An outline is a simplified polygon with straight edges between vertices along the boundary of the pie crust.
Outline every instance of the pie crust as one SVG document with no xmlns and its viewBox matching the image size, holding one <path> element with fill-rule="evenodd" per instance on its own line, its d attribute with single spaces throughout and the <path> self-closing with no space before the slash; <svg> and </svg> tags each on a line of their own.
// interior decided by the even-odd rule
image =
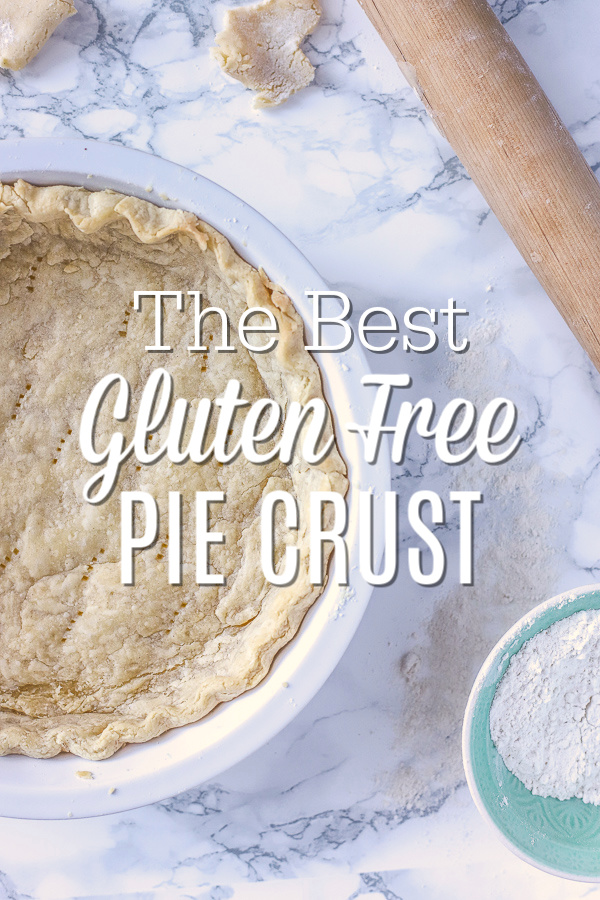
<svg viewBox="0 0 600 900">
<path fill-rule="evenodd" d="M 293 638 L 306 612 L 324 589 L 309 584 L 308 505 L 312 490 L 347 492 L 346 468 L 335 446 L 319 465 L 308 465 L 297 452 L 289 467 L 276 460 L 258 466 L 240 455 L 232 463 L 174 464 L 164 457 L 154 465 L 140 465 L 135 456 L 124 462 L 117 487 L 104 503 L 95 506 L 83 500 L 83 486 L 96 470 L 81 454 L 78 438 L 81 413 L 93 387 L 106 374 L 118 372 L 128 380 L 132 393 L 130 420 L 116 423 L 106 402 L 97 421 L 96 443 L 103 448 L 116 429 L 131 439 L 139 396 L 151 371 L 161 365 L 174 377 L 174 398 L 220 397 L 229 379 L 238 378 L 248 401 L 272 396 L 285 411 L 289 403 L 323 396 L 318 367 L 304 347 L 302 322 L 286 294 L 238 256 L 223 236 L 188 212 L 168 210 L 112 191 L 93 192 L 64 186 L 37 187 L 22 182 L 0 186 L 0 325 L 3 349 L 0 382 L 0 752 L 49 758 L 64 750 L 89 759 L 107 758 L 125 743 L 146 741 L 173 727 L 196 721 L 217 705 L 256 685 L 267 673 L 277 651 Z M 133 290 L 198 290 L 208 304 L 227 311 L 236 353 L 215 352 L 222 333 L 216 315 L 206 318 L 202 336 L 210 351 L 192 355 L 193 315 L 164 303 L 164 331 L 174 351 L 168 355 L 145 352 L 154 334 L 154 302 L 144 301 L 138 313 L 132 306 Z M 290 532 L 277 525 L 275 565 L 283 552 L 285 535 L 299 547 L 300 570 L 293 584 L 279 588 L 266 582 L 260 564 L 259 515 L 262 496 L 275 489 L 290 491 L 299 501 L 300 529 Z M 120 491 L 144 490 L 157 499 L 161 516 L 158 543 L 136 555 L 136 585 L 122 586 L 120 578 Z M 225 490 L 228 502 L 211 507 L 211 530 L 224 532 L 225 544 L 211 546 L 211 565 L 226 576 L 225 587 L 195 584 L 193 508 L 196 490 Z M 280 328 L 276 350 L 263 354 L 248 353 L 239 342 L 236 328 L 243 311 L 257 305 L 273 312 Z M 182 492 L 183 584 L 168 584 L 167 491 Z M 242 410 L 235 419 L 232 440 L 245 417 Z"/>
</svg>

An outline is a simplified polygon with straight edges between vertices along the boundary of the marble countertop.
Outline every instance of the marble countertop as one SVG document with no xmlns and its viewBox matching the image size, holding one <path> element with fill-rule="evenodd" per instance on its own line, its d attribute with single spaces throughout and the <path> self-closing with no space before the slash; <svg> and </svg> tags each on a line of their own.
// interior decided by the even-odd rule
<svg viewBox="0 0 600 900">
<path fill-rule="evenodd" d="M 474 888 L 490 900 L 525 896 L 548 899 L 600 896 L 600 888 L 565 882 L 531 868 L 503 847 L 480 818 L 466 789 L 460 757 L 461 715 L 476 671 L 499 636 L 531 606 L 565 589 L 600 580 L 600 530 L 596 512 L 600 489 L 600 379 L 399 72 L 355 0 L 325 0 L 323 20 L 308 42 L 308 55 L 316 67 L 315 83 L 279 109 L 254 111 L 247 91 L 222 75 L 207 53 L 228 3 L 223 0 L 75 0 L 79 14 L 63 23 L 37 58 L 22 73 L 0 73 L 0 137 L 66 136 L 120 142 L 186 165 L 230 189 L 269 218 L 301 249 L 329 284 L 351 296 L 357 313 L 372 305 L 386 306 L 401 315 L 410 306 L 442 307 L 451 296 L 468 311 L 469 352 L 459 356 L 439 350 L 422 358 L 399 352 L 374 361 L 381 369 L 411 373 L 417 393 L 443 403 L 451 396 L 464 396 L 478 403 L 503 395 L 517 403 L 523 445 L 510 464 L 442 467 L 424 442 L 416 442 L 392 478 L 401 498 L 419 490 L 483 489 L 485 501 L 477 512 L 475 586 L 460 587 L 451 522 L 448 573 L 441 587 L 421 588 L 409 579 L 404 551 L 395 584 L 375 591 L 367 613 L 340 665 L 313 701 L 274 740 L 217 779 L 170 800 L 124 814 L 88 820 L 55 822 L 0 820 L 0 898 L 52 900 L 91 897 L 325 900 L 455 898 Z M 492 4 L 594 168 L 600 166 L 600 76 L 597 48 L 600 14 L 596 0 L 496 0 Z M 400 549 L 410 540 L 405 527 Z"/>
</svg>

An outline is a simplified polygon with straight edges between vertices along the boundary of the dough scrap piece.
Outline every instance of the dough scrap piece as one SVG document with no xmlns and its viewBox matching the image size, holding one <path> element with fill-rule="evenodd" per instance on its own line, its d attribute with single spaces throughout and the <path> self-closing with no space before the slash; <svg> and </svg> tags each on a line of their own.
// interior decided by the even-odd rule
<svg viewBox="0 0 600 900">
<path fill-rule="evenodd" d="M 0 0 L 0 67 L 16 70 L 22 69 L 39 51 L 60 23 L 77 12 L 71 0 Z"/>
<path fill-rule="evenodd" d="M 289 405 L 323 397 L 319 368 L 304 346 L 303 323 L 289 298 L 264 275 L 240 258 L 223 236 L 188 212 L 165 209 L 123 194 L 62 186 L 35 187 L 19 180 L 14 186 L 0 185 L 0 704 L 0 752 L 48 758 L 66 750 L 88 759 L 105 759 L 125 743 L 146 741 L 173 727 L 196 721 L 220 703 L 238 696 L 265 677 L 278 650 L 294 637 L 307 611 L 324 589 L 310 582 L 310 496 L 313 491 L 347 492 L 346 467 L 335 446 L 317 465 L 304 460 L 299 439 L 288 466 L 277 457 L 253 464 L 240 453 L 223 465 L 214 458 L 174 464 L 164 455 L 145 466 L 133 455 L 123 463 L 116 489 L 102 504 L 90 505 L 82 497 L 83 485 L 97 469 L 83 459 L 78 438 L 82 409 L 101 376 L 119 372 L 131 386 L 131 414 L 117 426 L 131 440 L 144 385 L 159 363 L 144 348 L 154 328 L 153 302 L 133 310 L 133 290 L 199 290 L 206 306 L 221 308 L 229 318 L 234 353 L 219 353 L 220 319 L 206 320 L 202 334 L 208 350 L 200 355 L 188 353 L 194 325 L 173 303 L 164 303 L 164 333 L 173 349 L 165 365 L 173 378 L 173 395 L 192 402 L 182 447 L 189 443 L 200 398 L 220 398 L 230 379 L 238 379 L 248 404 L 271 396 L 286 414 Z M 136 586 L 123 586 L 120 574 L 120 491 L 141 489 L 155 498 L 162 515 L 157 543 L 136 555 Z M 291 531 L 276 517 L 274 563 L 278 567 L 291 540 L 298 552 L 297 578 L 288 586 L 267 583 L 260 564 L 260 505 L 273 490 L 286 490 L 297 498 L 300 528 Z M 196 492 L 219 489 L 226 493 L 227 503 L 210 505 L 210 528 L 226 539 L 211 548 L 211 566 L 225 578 L 225 585 L 196 585 L 194 507 Z M 251 353 L 241 344 L 236 327 L 243 313 L 257 307 L 272 313 L 278 324 L 278 342 L 272 353 Z M 169 490 L 182 496 L 182 585 L 168 584 L 169 525 L 166 515 Z M 116 425 L 110 402 L 100 412 L 96 425 L 97 448 L 106 448 Z M 237 411 L 230 430 L 232 446 L 238 444 L 250 406 Z M 162 446 L 169 432 L 171 414 L 148 438 L 148 449 Z M 208 441 L 213 440 L 216 420 L 210 419 Z M 330 419 L 321 440 L 333 434 Z"/>
<path fill-rule="evenodd" d="M 252 105 L 257 108 L 278 105 L 286 100 L 294 93 L 309 84 L 314 79 L 314 68 L 300 48 L 300 44 L 315 28 L 321 16 L 321 10 L 318 0 L 265 0 L 259 3 L 230 10 L 225 15 L 224 29 L 216 36 L 216 47 L 211 48 L 211 53 L 225 72 L 258 93 Z"/>
</svg>

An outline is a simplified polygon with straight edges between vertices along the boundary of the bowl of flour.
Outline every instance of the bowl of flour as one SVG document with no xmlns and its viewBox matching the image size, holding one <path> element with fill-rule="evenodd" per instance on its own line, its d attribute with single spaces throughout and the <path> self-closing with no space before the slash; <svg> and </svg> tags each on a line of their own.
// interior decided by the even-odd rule
<svg viewBox="0 0 600 900">
<path fill-rule="evenodd" d="M 516 623 L 491 652 L 480 671 L 469 698 L 463 728 L 463 757 L 469 789 L 479 810 L 507 846 L 526 861 L 550 873 L 577 880 L 600 883 L 600 585 L 592 585 L 565 593 L 540 605 Z"/>
</svg>

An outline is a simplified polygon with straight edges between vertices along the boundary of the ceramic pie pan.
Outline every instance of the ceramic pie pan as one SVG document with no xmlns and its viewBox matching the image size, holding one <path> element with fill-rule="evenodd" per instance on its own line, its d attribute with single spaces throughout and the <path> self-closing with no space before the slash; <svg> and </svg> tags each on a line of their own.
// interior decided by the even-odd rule
<svg viewBox="0 0 600 900">
<path fill-rule="evenodd" d="M 389 463 L 384 453 L 376 466 L 365 464 L 357 437 L 344 429 L 343 423 L 367 421 L 372 389 L 361 386 L 360 379 L 369 370 L 357 342 L 343 353 L 318 354 L 325 393 L 334 414 L 338 442 L 349 469 L 348 522 L 347 539 L 351 576 L 351 589 L 330 583 L 306 617 L 297 635 L 277 656 L 269 674 L 257 687 L 220 706 L 197 723 L 175 729 L 147 743 L 127 745 L 106 761 L 87 761 L 65 753 L 45 761 L 14 755 L 0 758 L 0 815 L 21 818 L 57 818 L 93 816 L 126 810 L 164 799 L 214 777 L 256 750 L 289 723 L 316 693 L 333 670 L 353 636 L 367 605 L 371 590 L 357 575 L 357 492 L 360 487 L 379 493 L 390 487 Z M 55 139 L 23 139 L 0 142 L 0 179 L 8 183 L 20 177 L 37 185 L 58 184 L 78 185 L 91 189 L 111 188 L 165 206 L 190 210 L 224 234 L 243 258 L 265 269 L 270 278 L 284 287 L 303 318 L 310 337 L 310 307 L 304 291 L 327 288 L 322 279 L 302 255 L 271 223 L 237 197 L 192 171 L 150 155 L 113 144 Z M 381 535 L 375 535 L 374 559 L 381 557 Z M 92 771 L 93 779 L 85 781 L 75 775 L 78 770 Z"/>
</svg>

